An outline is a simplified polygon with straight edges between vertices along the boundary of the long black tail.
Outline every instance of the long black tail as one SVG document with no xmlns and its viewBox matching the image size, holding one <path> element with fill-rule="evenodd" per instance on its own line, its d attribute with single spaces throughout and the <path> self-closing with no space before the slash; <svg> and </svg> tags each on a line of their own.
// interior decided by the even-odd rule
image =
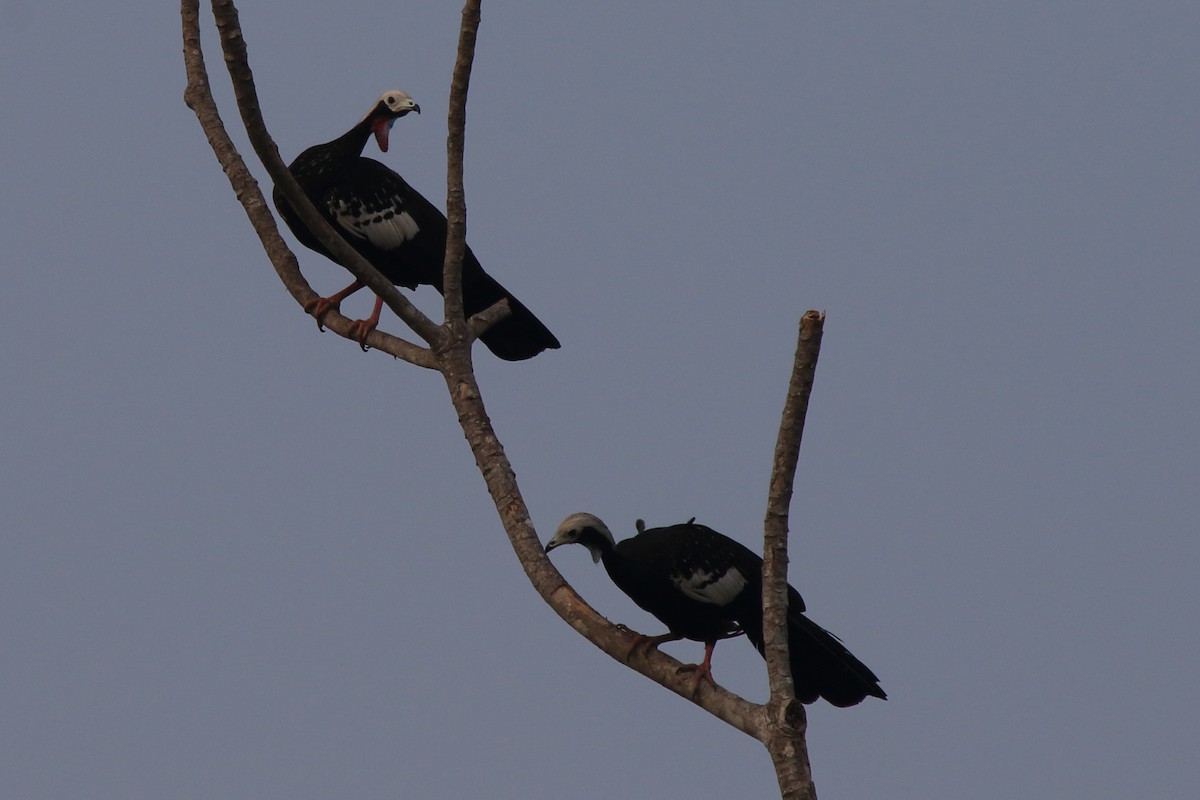
<svg viewBox="0 0 1200 800">
<path fill-rule="evenodd" d="M 798 698 L 803 702 L 813 702 L 818 695 L 837 707 L 845 707 L 859 704 L 868 695 L 887 700 L 887 696 L 879 684 L 877 676 L 859 660 L 833 635 L 800 613 L 791 613 L 788 620 L 790 661 Z"/>
<path fill-rule="evenodd" d="M 559 341 L 540 320 L 502 286 L 487 274 L 469 251 L 463 265 L 463 283 L 464 311 L 467 317 L 484 310 L 504 298 L 508 299 L 511 310 L 511 315 L 494 325 L 481 336 L 481 340 L 493 354 L 504 360 L 515 361 L 528 359 L 547 349 L 556 349 L 560 347 Z"/>
<path fill-rule="evenodd" d="M 886 694 L 880 686 L 876 675 L 844 647 L 837 638 L 792 608 L 788 620 L 790 661 L 797 699 L 804 703 L 813 703 L 819 696 L 838 708 L 856 705 L 869 696 L 887 700 Z M 743 624 L 747 637 L 762 654 L 763 648 L 761 625 L 761 611 L 757 624 Z"/>
</svg>

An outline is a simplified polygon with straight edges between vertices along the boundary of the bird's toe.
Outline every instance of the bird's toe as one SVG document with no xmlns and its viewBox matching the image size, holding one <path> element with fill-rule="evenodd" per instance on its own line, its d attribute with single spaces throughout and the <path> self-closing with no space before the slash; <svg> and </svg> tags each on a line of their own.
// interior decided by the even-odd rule
<svg viewBox="0 0 1200 800">
<path fill-rule="evenodd" d="M 701 684 L 706 681 L 715 688 L 716 684 L 711 672 L 711 669 L 702 664 L 687 664 L 679 667 L 676 671 L 677 675 L 686 672 L 695 672 L 694 676 L 690 696 L 693 700 L 698 696 Z"/>
<path fill-rule="evenodd" d="M 324 332 L 323 318 L 326 314 L 335 309 L 339 308 L 340 303 L 325 297 L 319 297 L 305 303 L 303 307 L 305 312 L 314 317 L 320 331 Z"/>
<path fill-rule="evenodd" d="M 352 323 L 347 334 L 358 343 L 363 352 L 366 352 L 369 348 L 366 342 L 367 337 L 377 326 L 368 320 L 357 320 Z"/>
</svg>

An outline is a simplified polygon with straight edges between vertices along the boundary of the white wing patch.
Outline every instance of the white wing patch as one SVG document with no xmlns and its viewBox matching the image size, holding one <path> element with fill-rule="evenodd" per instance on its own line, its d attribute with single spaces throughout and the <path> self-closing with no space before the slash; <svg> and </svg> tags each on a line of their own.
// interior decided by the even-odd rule
<svg viewBox="0 0 1200 800">
<path fill-rule="evenodd" d="M 416 236 L 421 230 L 409 212 L 402 211 L 398 213 L 390 210 L 382 213 L 353 213 L 349 205 L 343 202 L 331 202 L 330 210 L 339 226 L 355 237 L 365 239 L 375 247 L 384 250 L 391 250 L 399 247 Z"/>
<path fill-rule="evenodd" d="M 672 577 L 673 583 L 688 597 L 700 602 L 720 606 L 727 606 L 738 596 L 747 584 L 745 577 L 736 568 L 731 568 L 719 576 L 707 571 L 696 571 L 686 575 L 676 573 Z"/>
</svg>

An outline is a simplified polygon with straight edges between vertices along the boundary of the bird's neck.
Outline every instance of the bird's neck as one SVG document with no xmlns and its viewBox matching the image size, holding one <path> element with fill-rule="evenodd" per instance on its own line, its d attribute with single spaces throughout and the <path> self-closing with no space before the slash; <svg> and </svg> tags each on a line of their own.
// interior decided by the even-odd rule
<svg viewBox="0 0 1200 800">
<path fill-rule="evenodd" d="M 337 158 L 352 159 L 360 156 L 371 133 L 371 121 L 369 117 L 357 124 L 343 135 L 323 146 Z"/>
<path fill-rule="evenodd" d="M 603 560 L 607 568 L 613 558 L 617 557 L 613 542 L 607 537 L 592 529 L 587 529 L 577 541 L 586 547 L 595 560 Z"/>
<path fill-rule="evenodd" d="M 312 196 L 326 190 L 328 182 L 341 179 L 345 166 L 359 157 L 370 134 L 370 120 L 364 120 L 335 140 L 311 147 L 302 152 L 290 166 L 292 173 Z"/>
</svg>

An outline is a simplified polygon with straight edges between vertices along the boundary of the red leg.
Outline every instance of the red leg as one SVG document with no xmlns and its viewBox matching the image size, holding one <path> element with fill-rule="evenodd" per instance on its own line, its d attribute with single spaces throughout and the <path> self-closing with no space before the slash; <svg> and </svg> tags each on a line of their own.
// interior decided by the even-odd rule
<svg viewBox="0 0 1200 800">
<path fill-rule="evenodd" d="M 716 686 L 711 670 L 711 660 L 715 648 L 716 640 L 705 642 L 705 654 L 701 664 L 685 665 L 679 668 L 678 672 L 689 671 L 695 671 L 696 675 L 693 683 L 692 692 L 692 697 L 695 697 L 703 680 L 706 678 L 711 685 Z"/>
<path fill-rule="evenodd" d="M 331 310 L 339 307 L 342 300 L 365 286 L 361 281 L 356 280 L 342 290 L 328 297 L 320 297 L 305 304 L 304 310 L 315 317 L 320 330 L 324 330 L 322 322 L 323 317 Z"/>
</svg>

